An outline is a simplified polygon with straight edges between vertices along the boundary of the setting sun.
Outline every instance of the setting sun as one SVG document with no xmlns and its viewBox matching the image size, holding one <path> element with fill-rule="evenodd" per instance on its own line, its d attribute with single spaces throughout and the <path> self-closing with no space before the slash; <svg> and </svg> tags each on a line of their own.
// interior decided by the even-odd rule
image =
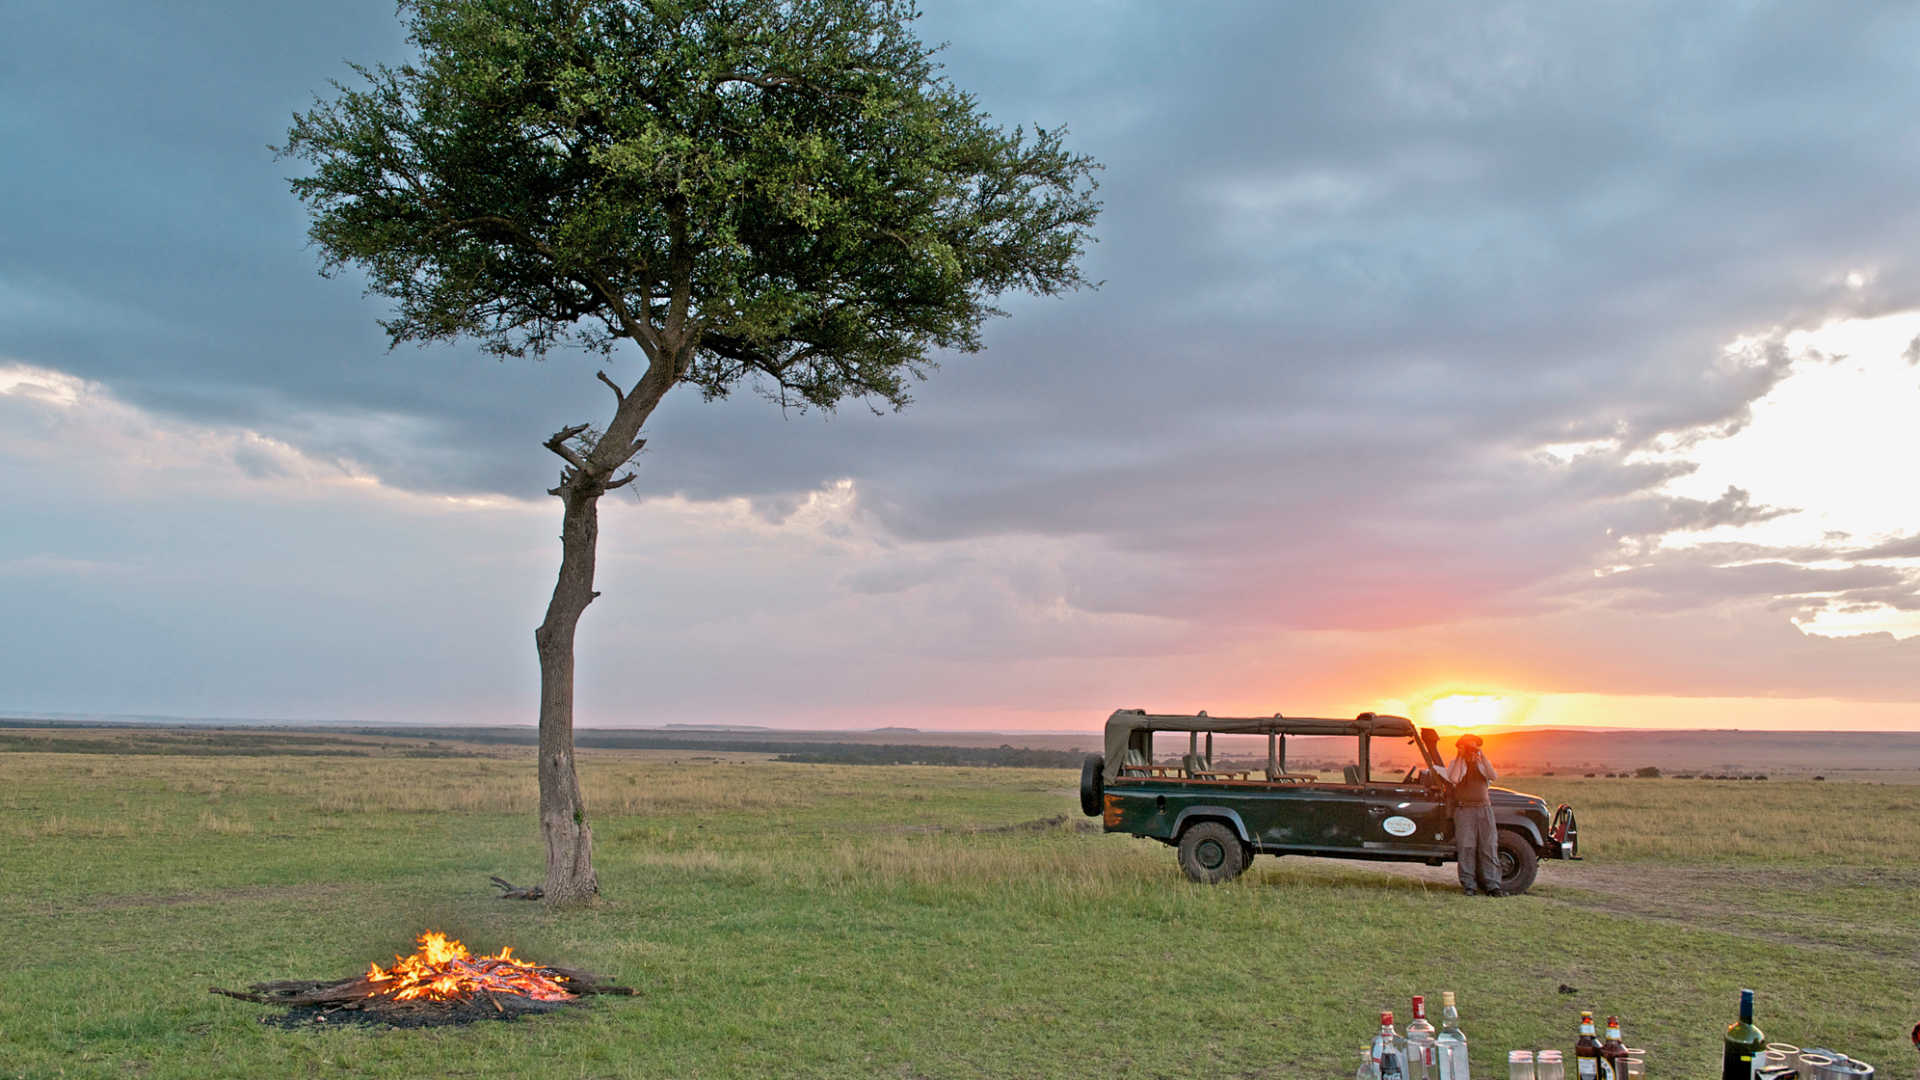
<svg viewBox="0 0 1920 1080">
<path fill-rule="evenodd" d="M 1420 711 L 1422 723 L 1428 726 L 1455 731 L 1471 730 L 1516 723 L 1521 718 L 1521 703 L 1505 695 L 1450 693 L 1435 698 Z"/>
</svg>

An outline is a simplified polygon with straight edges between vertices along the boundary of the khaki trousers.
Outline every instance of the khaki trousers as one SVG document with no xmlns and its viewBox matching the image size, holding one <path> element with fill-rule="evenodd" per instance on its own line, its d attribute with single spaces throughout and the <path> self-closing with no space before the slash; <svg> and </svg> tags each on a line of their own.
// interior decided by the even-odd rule
<svg viewBox="0 0 1920 1080">
<path fill-rule="evenodd" d="M 1455 830 L 1458 879 L 1463 890 L 1489 891 L 1500 888 L 1501 877 L 1497 857 L 1497 833 L 1491 805 L 1455 807 L 1453 818 Z"/>
</svg>

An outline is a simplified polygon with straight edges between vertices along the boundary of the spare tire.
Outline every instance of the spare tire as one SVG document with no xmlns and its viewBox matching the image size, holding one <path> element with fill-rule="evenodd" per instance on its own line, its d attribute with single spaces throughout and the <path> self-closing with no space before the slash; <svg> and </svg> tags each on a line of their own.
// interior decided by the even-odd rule
<svg viewBox="0 0 1920 1080">
<path fill-rule="evenodd" d="M 1102 811 L 1102 800 L 1104 785 L 1104 757 L 1098 754 L 1089 754 L 1084 757 L 1080 782 L 1080 806 L 1085 816 L 1099 816 Z"/>
</svg>

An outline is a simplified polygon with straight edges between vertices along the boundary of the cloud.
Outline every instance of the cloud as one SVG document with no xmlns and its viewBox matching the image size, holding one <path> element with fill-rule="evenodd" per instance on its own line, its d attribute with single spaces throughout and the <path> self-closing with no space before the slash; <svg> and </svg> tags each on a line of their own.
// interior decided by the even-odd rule
<svg viewBox="0 0 1920 1080">
<path fill-rule="evenodd" d="M 1920 534 L 1891 540 L 1877 545 L 1848 552 L 1849 557 L 1860 560 L 1887 559 L 1920 558 Z"/>
<path fill-rule="evenodd" d="M 1087 269 L 1104 289 L 1040 302 L 1015 297 L 979 355 L 949 356 L 906 413 L 783 416 L 749 394 L 712 404 L 672 395 L 652 420 L 633 501 L 608 501 L 602 638 L 582 670 L 610 695 L 637 671 L 676 709 L 722 700 L 750 709 L 799 684 L 819 707 L 939 693 L 979 701 L 998 663 L 1021 672 L 996 700 L 1193 683 L 1255 668 L 1360 684 L 1383 666 L 1478 662 L 1446 646 L 1448 629 L 1487 623 L 1539 663 L 1509 670 L 1544 685 L 1690 692 L 1680 658 L 1646 658 L 1635 619 L 1655 619 L 1672 649 L 1720 616 L 1757 620 L 1695 685 L 1733 686 L 1741 669 L 1772 686 L 1844 692 L 1829 669 L 1881 688 L 1909 685 L 1873 666 L 1910 654 L 1808 640 L 1787 615 L 1847 603 L 1906 604 L 1910 582 L 1874 562 L 1915 556 L 1910 540 L 1821 539 L 1821 530 L 1886 537 L 1885 525 L 1817 521 L 1829 501 L 1775 488 L 1779 471 L 1704 467 L 1707 449 L 1761 424 L 1755 407 L 1804 376 L 1804 329 L 1920 303 L 1920 218 L 1906 180 L 1920 171 L 1920 143 L 1857 134 L 1901 129 L 1920 104 L 1910 67 L 1920 16 L 1772 9 L 1733 21 L 1678 3 L 1653 12 L 1518 5 L 1417 11 L 1256 3 L 1056 10 L 988 0 L 930 11 L 921 24 L 954 78 L 1006 122 L 1068 123 L 1074 146 L 1104 160 L 1106 211 Z M 466 347 L 387 352 L 371 302 L 348 280 L 321 281 L 271 143 L 345 58 L 397 61 L 406 49 L 390 3 L 355 0 L 322 11 L 270 5 L 145 6 L 109 24 L 59 5 L 28 6 L 0 51 L 0 98 L 11 147 L 0 174 L 13 196 L 0 288 L 0 459 L 47 524 L 6 557 L 120 564 L 146 539 L 148 568 L 192 579 L 256 640 L 278 640 L 270 617 L 220 585 L 221 558 L 281 602 L 330 612 L 312 647 L 359 671 L 350 625 L 384 592 L 481 622 L 512 610 L 500 633 L 417 620 L 426 651 L 513 671 L 551 566 L 548 433 L 607 409 L 586 357 L 499 364 Z M 884 649 L 901 675 L 871 686 L 831 659 Z M 1718 545 L 1730 532 L 1800 523 L 1815 536 Z M 1584 677 L 1551 636 L 1616 660 Z M 114 625 L 105 595 L 71 630 Z M 58 474 L 76 495 L 54 502 L 31 477 Z M 156 591 L 141 616 L 161 635 L 172 626 Z M 405 551 L 377 574 L 367 536 Z"/>
</svg>

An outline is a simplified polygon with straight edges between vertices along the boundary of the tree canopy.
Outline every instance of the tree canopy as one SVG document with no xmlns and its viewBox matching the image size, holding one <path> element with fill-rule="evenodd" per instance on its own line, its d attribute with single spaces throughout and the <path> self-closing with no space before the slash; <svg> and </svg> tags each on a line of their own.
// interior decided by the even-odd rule
<svg viewBox="0 0 1920 1080">
<path fill-rule="evenodd" d="M 1096 214 L 1092 160 L 1065 150 L 1060 130 L 1001 129 L 943 75 L 913 31 L 914 5 L 881 0 L 408 0 L 401 4 L 419 58 L 401 67 L 355 67 L 359 80 L 295 119 L 282 151 L 315 166 L 291 185 L 313 214 L 310 232 L 331 270 L 352 263 L 395 308 L 385 327 L 394 343 L 470 337 L 500 357 L 542 354 L 564 342 L 606 352 L 627 339 L 643 349 L 659 393 L 684 380 L 717 397 L 750 377 L 789 404 L 827 406 L 852 395 L 902 405 L 933 349 L 976 350 L 995 296 L 1010 290 L 1049 294 L 1086 284 L 1076 266 Z"/>
<path fill-rule="evenodd" d="M 360 79 L 294 119 L 282 152 L 314 167 L 290 184 L 309 210 L 326 272 L 356 266 L 395 309 L 385 325 L 393 344 L 471 338 L 499 357 L 537 356 L 565 343 L 608 354 L 631 340 L 647 363 L 630 383 L 597 373 L 616 399 L 610 422 L 563 427 L 543 444 L 561 459 L 562 561 L 546 617 L 534 633 L 540 660 L 540 822 L 547 844 L 546 899 L 572 903 L 598 893 L 585 807 L 572 757 L 574 639 L 580 615 L 594 599 L 599 497 L 633 478 L 613 475 L 642 447 L 641 429 L 665 394 L 684 381 L 715 398 L 747 379 L 788 405 L 830 407 L 849 396 L 900 405 L 934 349 L 976 350 L 995 297 L 1009 290 L 1048 294 L 1085 285 L 1077 265 L 1098 210 L 1091 159 L 1066 151 L 1060 130 L 1000 129 L 940 72 L 911 28 L 918 11 L 900 0 L 401 0 L 416 62 L 355 69 Z"/>
</svg>

